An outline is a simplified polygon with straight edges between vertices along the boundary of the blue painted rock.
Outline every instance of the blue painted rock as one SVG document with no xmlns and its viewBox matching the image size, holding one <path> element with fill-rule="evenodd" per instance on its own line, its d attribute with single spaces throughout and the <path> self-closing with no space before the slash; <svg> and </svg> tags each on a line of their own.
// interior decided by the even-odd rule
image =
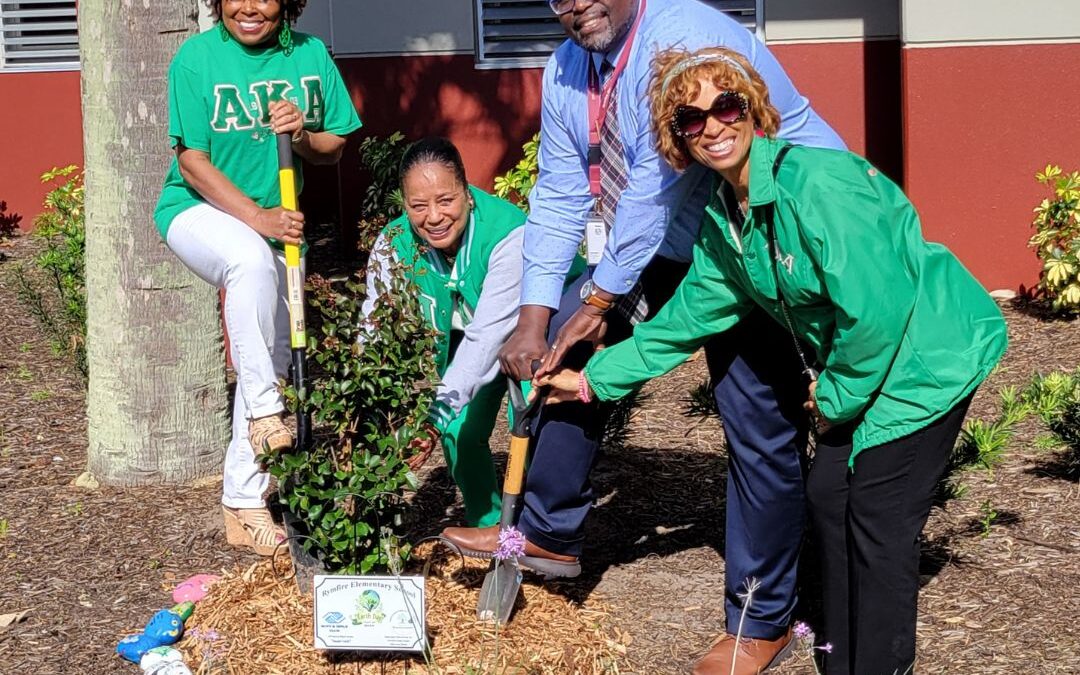
<svg viewBox="0 0 1080 675">
<path fill-rule="evenodd" d="M 165 609 L 158 612 L 153 616 L 144 629 L 144 635 L 152 641 L 151 647 L 173 644 L 179 640 L 183 631 L 184 621 L 179 614 L 170 609 Z"/>
<path fill-rule="evenodd" d="M 145 653 L 156 646 L 149 637 L 144 634 L 126 636 L 118 644 L 116 650 L 121 657 L 133 663 L 138 664 Z"/>
<path fill-rule="evenodd" d="M 163 609 L 156 613 L 147 624 L 142 634 L 125 637 L 117 644 L 117 653 L 125 659 L 137 664 L 148 651 L 154 648 L 175 643 L 179 640 L 183 633 L 184 623 L 192 614 L 195 604 L 191 602 L 183 602 L 169 609 Z"/>
</svg>

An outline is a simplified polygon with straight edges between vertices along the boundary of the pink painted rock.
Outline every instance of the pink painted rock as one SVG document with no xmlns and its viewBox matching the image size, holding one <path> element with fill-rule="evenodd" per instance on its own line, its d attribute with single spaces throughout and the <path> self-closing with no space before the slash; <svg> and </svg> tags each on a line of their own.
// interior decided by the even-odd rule
<svg viewBox="0 0 1080 675">
<path fill-rule="evenodd" d="M 174 602 L 178 603 L 189 602 L 197 602 L 203 599 L 206 595 L 211 585 L 220 579 L 220 576 L 205 574 L 198 574 L 178 584 L 173 591 L 172 595 Z"/>
</svg>

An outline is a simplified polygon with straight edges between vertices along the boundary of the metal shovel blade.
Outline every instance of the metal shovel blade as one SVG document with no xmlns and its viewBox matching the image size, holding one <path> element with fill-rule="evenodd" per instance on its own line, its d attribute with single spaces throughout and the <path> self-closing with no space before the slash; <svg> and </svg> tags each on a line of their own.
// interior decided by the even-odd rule
<svg viewBox="0 0 1080 675">
<path fill-rule="evenodd" d="M 494 621 L 500 624 L 505 624 L 511 615 L 522 580 L 522 572 L 515 560 L 495 560 L 492 569 L 486 574 L 480 593 L 477 609 L 477 619 L 488 621 Z"/>
</svg>

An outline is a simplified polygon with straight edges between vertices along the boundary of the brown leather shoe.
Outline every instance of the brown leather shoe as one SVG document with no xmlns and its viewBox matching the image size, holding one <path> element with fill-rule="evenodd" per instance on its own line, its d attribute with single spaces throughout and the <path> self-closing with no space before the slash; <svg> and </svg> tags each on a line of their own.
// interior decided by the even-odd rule
<svg viewBox="0 0 1080 675">
<path fill-rule="evenodd" d="M 794 646 L 792 630 L 790 628 L 784 636 L 774 640 L 746 638 L 739 640 L 734 635 L 728 634 L 721 636 L 711 649 L 694 667 L 692 675 L 729 675 L 733 672 L 737 675 L 758 675 L 779 664 L 789 656 Z M 735 659 L 735 668 L 732 672 L 732 659 Z"/>
<path fill-rule="evenodd" d="M 478 558 L 491 558 L 498 545 L 499 526 L 490 526 L 488 527 L 447 527 L 441 532 L 441 537 L 459 548 L 465 556 Z"/>
<path fill-rule="evenodd" d="M 499 526 L 490 526 L 481 528 L 451 527 L 445 528 L 442 533 L 442 538 L 457 546 L 463 555 L 484 559 L 491 558 L 498 545 Z M 551 552 L 526 540 L 524 555 L 518 560 L 521 565 L 549 577 L 575 577 L 579 575 L 581 568 L 577 557 Z"/>
</svg>

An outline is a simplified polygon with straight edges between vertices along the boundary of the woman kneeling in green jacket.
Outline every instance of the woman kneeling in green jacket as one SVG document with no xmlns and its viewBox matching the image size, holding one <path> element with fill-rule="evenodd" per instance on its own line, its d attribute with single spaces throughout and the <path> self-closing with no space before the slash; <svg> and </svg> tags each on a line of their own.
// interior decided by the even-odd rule
<svg viewBox="0 0 1080 675">
<path fill-rule="evenodd" d="M 713 169 L 715 190 L 695 249 L 693 267 L 671 301 L 652 320 L 636 327 L 633 338 L 596 354 L 581 373 L 561 372 L 537 383 L 554 385 L 553 401 L 586 398 L 617 399 L 682 363 L 711 336 L 732 327 L 756 304 L 791 331 L 809 378 L 807 409 L 818 419 L 818 441 L 806 491 L 824 573 L 824 626 L 818 635 L 832 644 L 825 672 L 879 675 L 909 672 L 914 661 L 920 533 L 973 393 L 1006 350 L 1006 328 L 1000 312 L 986 292 L 945 247 L 924 241 L 916 212 L 900 189 L 863 159 L 849 152 L 795 146 L 773 139 L 780 122 L 764 82 L 741 55 L 726 49 L 708 49 L 692 54 L 672 50 L 657 56 L 651 93 L 653 122 L 660 154 L 678 170 L 695 161 Z"/>
<path fill-rule="evenodd" d="M 431 423 L 441 439 L 449 471 L 462 492 L 467 524 L 472 527 L 498 524 L 501 497 L 488 443 L 505 390 L 505 379 L 500 376 L 497 353 L 516 323 L 522 272 L 522 239 L 525 214 L 514 205 L 468 185 L 460 153 L 449 140 L 430 137 L 410 145 L 403 157 L 399 175 L 406 213 L 389 224 L 378 237 L 369 260 L 367 288 L 388 288 L 392 260 L 404 263 L 421 294 L 421 306 L 429 323 L 439 332 L 437 367 L 440 378 Z M 362 309 L 369 316 L 379 298 L 370 292 Z M 430 444 L 417 462 L 410 462 L 416 468 L 430 452 Z"/>
</svg>

